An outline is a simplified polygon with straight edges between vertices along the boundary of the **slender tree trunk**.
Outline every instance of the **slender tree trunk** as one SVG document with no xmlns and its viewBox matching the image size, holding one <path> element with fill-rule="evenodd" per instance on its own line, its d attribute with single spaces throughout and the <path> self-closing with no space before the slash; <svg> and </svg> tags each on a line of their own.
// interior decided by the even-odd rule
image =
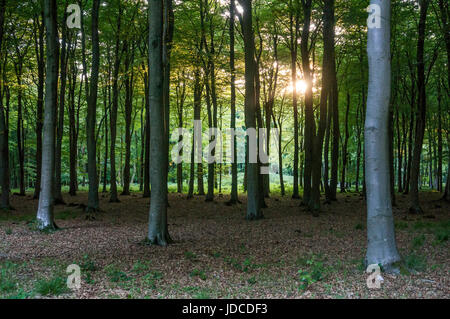
<svg viewBox="0 0 450 319">
<path fill-rule="evenodd" d="M 425 76 L 424 53 L 424 49 L 426 25 L 427 12 L 429 4 L 429 0 L 420 0 L 420 13 L 417 50 L 417 68 L 418 90 L 418 103 L 416 119 L 416 124 L 414 148 L 411 167 L 410 190 L 410 213 L 415 214 L 424 213 L 419 202 L 419 180 L 420 162 L 424 135 L 426 123 L 426 99 Z"/>
<path fill-rule="evenodd" d="M 4 83 L 1 83 L 0 86 L 0 185 L 2 193 L 0 199 L 0 209 L 11 209 L 9 197 L 9 163 L 8 130 L 5 111 L 6 111 L 3 102 L 3 87 Z M 6 4 L 6 0 L 0 0 L 0 53 L 3 47 L 4 25 L 5 20 L 4 17 Z M 2 70 L 0 65 L 0 79 L 4 78 L 5 69 Z"/>
<path fill-rule="evenodd" d="M 87 116 L 87 139 L 88 161 L 88 168 L 89 186 L 87 212 L 90 214 L 99 210 L 98 183 L 97 171 L 96 154 L 96 113 L 97 93 L 99 69 L 99 61 L 100 57 L 99 52 L 99 41 L 98 24 L 100 0 L 93 0 L 92 15 L 92 61 L 90 83 Z M 88 216 L 91 218 L 94 216 Z"/>
<path fill-rule="evenodd" d="M 303 71 L 306 84 L 305 101 L 305 116 L 304 139 L 305 158 L 304 175 L 304 191 L 302 204 L 309 205 L 311 197 L 311 193 L 312 163 L 314 159 L 312 157 L 312 143 L 314 128 L 314 112 L 313 107 L 312 76 L 310 68 L 309 49 L 309 37 L 311 20 L 312 0 L 302 1 L 304 16 L 304 21 L 301 38 L 301 50 Z"/>
<path fill-rule="evenodd" d="M 56 138 L 55 161 L 55 175 L 54 198 L 54 205 L 65 204 L 62 194 L 61 189 L 62 188 L 61 181 L 62 150 L 62 143 L 64 128 L 64 119 L 65 97 L 66 86 L 67 80 L 66 76 L 67 74 L 68 50 L 70 50 L 70 41 L 68 41 L 66 22 L 67 18 L 66 5 L 64 9 L 62 28 L 61 48 L 60 59 L 60 82 L 59 105 Z"/>
<path fill-rule="evenodd" d="M 250 142 L 250 138 L 247 134 L 247 150 L 255 151 L 256 147 L 251 147 L 250 143 L 256 143 L 256 116 L 257 108 L 256 104 L 255 83 L 256 67 L 254 51 L 255 51 L 254 35 L 252 23 L 252 0 L 242 0 L 241 4 L 244 10 L 243 15 L 242 25 L 244 40 L 245 62 L 245 123 L 248 134 L 253 128 L 255 137 Z M 259 175 L 258 154 L 249 154 L 249 161 L 247 165 L 247 209 L 246 220 L 253 220 L 263 218 L 261 207 L 260 192 L 259 181 L 260 183 Z"/>
<path fill-rule="evenodd" d="M 148 235 L 147 240 L 152 244 L 166 246 L 170 241 L 167 223 L 167 167 L 168 155 L 165 151 L 165 128 L 166 122 L 164 106 L 164 90 L 163 53 L 163 0 L 149 0 L 149 7 L 149 76 L 150 117 L 153 121 L 151 126 L 150 157 L 150 169 L 151 197 L 150 205 Z"/>
<path fill-rule="evenodd" d="M 390 96 L 391 71 L 390 66 L 390 2 L 379 0 L 371 0 L 371 4 L 381 7 L 381 28 L 368 28 L 367 50 L 369 65 L 369 82 L 367 102 L 367 110 L 365 124 L 365 148 L 367 204 L 367 251 L 365 261 L 367 265 L 376 264 L 387 268 L 400 260 L 396 245 L 394 223 L 390 198 L 389 158 L 388 125 Z"/>
<path fill-rule="evenodd" d="M 126 72 L 125 77 L 125 91 L 126 89 L 125 99 L 125 158 L 123 190 L 121 195 L 130 195 L 130 168 L 131 152 L 132 126 L 132 110 L 133 88 L 133 74 L 130 75 L 129 72 L 133 72 L 132 66 L 134 58 L 133 52 L 131 53 L 126 56 L 125 61 L 125 68 Z M 128 52 L 128 41 L 124 46 L 124 50 Z M 134 46 L 132 46 L 131 51 L 132 52 L 134 51 Z M 131 69 L 129 68 L 131 63 Z"/>
<path fill-rule="evenodd" d="M 54 219 L 53 209 L 54 207 L 53 192 L 54 188 L 55 148 L 55 122 L 57 106 L 58 63 L 58 41 L 57 18 L 57 7 L 56 0 L 44 0 L 44 12 L 46 32 L 46 55 L 47 59 L 45 93 L 45 104 L 43 130 L 43 143 L 41 179 L 41 190 L 39 198 L 39 204 L 37 212 L 37 216 L 38 228 L 41 230 L 57 228 Z"/>
<path fill-rule="evenodd" d="M 119 71 L 121 60 L 122 51 L 120 49 L 121 44 L 120 39 L 121 25 L 122 11 L 123 13 L 122 7 L 119 0 L 119 11 L 117 20 L 116 43 L 115 47 L 114 66 L 113 70 L 112 101 L 111 109 L 110 114 L 110 138 L 111 136 L 110 154 L 110 202 L 115 203 L 121 202 L 118 197 L 117 186 L 116 157 L 116 147 L 117 125 L 117 116 L 119 100 L 119 92 L 118 81 Z"/>
<path fill-rule="evenodd" d="M 345 119 L 345 134 L 344 143 L 342 151 L 342 172 L 340 186 L 340 190 L 342 193 L 346 192 L 345 175 L 346 173 L 348 156 L 347 151 L 349 137 L 348 122 L 349 113 L 350 107 L 350 94 L 351 93 L 347 92 L 347 105 Z"/>
<path fill-rule="evenodd" d="M 44 72 L 45 68 L 44 45 L 44 14 L 42 9 L 40 14 L 42 18 L 42 21 L 39 20 L 39 15 L 36 16 L 36 20 L 38 32 L 35 36 L 35 48 L 37 64 L 38 76 L 37 98 L 36 119 L 36 177 L 34 194 L 33 198 L 38 200 L 40 191 L 41 166 L 42 154 L 42 137 L 43 115 L 44 93 L 44 86 L 45 76 Z"/>
</svg>

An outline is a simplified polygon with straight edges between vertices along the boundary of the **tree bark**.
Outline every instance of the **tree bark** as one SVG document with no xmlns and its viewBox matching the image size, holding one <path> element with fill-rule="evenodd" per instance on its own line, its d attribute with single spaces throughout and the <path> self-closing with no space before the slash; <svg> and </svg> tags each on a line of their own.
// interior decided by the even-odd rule
<svg viewBox="0 0 450 319">
<path fill-rule="evenodd" d="M 413 154 L 411 166 L 410 189 L 410 213 L 415 214 L 424 213 L 419 202 L 419 183 L 420 161 L 422 150 L 426 121 L 426 99 L 425 76 L 424 53 L 424 49 L 426 25 L 427 12 L 429 4 L 429 0 L 420 0 L 420 13 L 418 33 L 417 56 L 417 75 L 418 95 L 415 137 Z"/>
<path fill-rule="evenodd" d="M 45 91 L 45 107 L 44 111 L 43 136 L 42 168 L 41 173 L 41 190 L 39 198 L 39 204 L 37 212 L 37 225 L 40 230 L 52 229 L 56 228 L 53 211 L 54 205 L 53 194 L 54 188 L 55 148 L 55 122 L 57 106 L 58 63 L 58 41 L 57 18 L 57 7 L 56 0 L 44 0 L 44 12 L 46 32 L 46 55 L 47 59 Z"/>
<path fill-rule="evenodd" d="M 99 39 L 98 24 L 100 0 L 93 0 L 92 15 L 92 58 L 91 75 L 88 104 L 87 117 L 87 139 L 88 161 L 88 170 L 89 186 L 87 212 L 89 217 L 92 217 L 91 213 L 93 213 L 99 210 L 98 183 L 96 155 L 96 113 L 97 93 L 99 69 L 99 61 L 100 57 L 99 52 Z"/>
<path fill-rule="evenodd" d="M 165 127 L 168 123 L 165 122 L 164 97 L 164 81 L 163 58 L 162 54 L 163 46 L 163 0 L 149 0 L 149 88 L 150 110 L 150 117 L 153 121 L 151 126 L 150 157 L 150 173 L 151 195 L 148 232 L 147 241 L 152 244 L 166 246 L 170 241 L 167 223 L 167 167 L 168 155 L 165 151 Z"/>
<path fill-rule="evenodd" d="M 368 28 L 367 50 L 369 65 L 369 82 L 367 102 L 367 110 L 365 124 L 365 148 L 367 204 L 367 251 L 365 261 L 367 265 L 373 264 L 382 265 L 385 269 L 400 260 L 396 245 L 394 225 L 390 194 L 389 161 L 388 123 L 389 113 L 391 73 L 390 60 L 390 3 L 382 0 L 371 0 L 371 5 L 376 5 L 380 7 L 381 28 Z"/>
</svg>

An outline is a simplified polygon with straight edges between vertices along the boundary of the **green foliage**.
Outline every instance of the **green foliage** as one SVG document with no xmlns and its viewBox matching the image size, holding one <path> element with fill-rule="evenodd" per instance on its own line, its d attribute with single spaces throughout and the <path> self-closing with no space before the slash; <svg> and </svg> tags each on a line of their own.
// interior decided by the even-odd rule
<svg viewBox="0 0 450 319">
<path fill-rule="evenodd" d="M 184 254 L 185 258 L 189 260 L 194 261 L 197 259 L 197 255 L 194 253 L 190 251 L 186 251 Z"/>
<path fill-rule="evenodd" d="M 413 239 L 412 244 L 413 249 L 415 249 L 419 248 L 424 245 L 426 239 L 424 234 L 418 236 Z"/>
<path fill-rule="evenodd" d="M 137 260 L 133 265 L 132 271 L 137 273 L 141 273 L 149 269 L 149 267 L 151 263 L 150 261 L 145 261 Z"/>
<path fill-rule="evenodd" d="M 207 278 L 207 277 L 204 271 L 203 270 L 195 269 L 190 273 L 191 278 L 192 277 L 198 277 L 203 280 L 206 280 Z"/>
<path fill-rule="evenodd" d="M 105 270 L 108 277 L 111 282 L 122 282 L 127 281 L 131 279 L 126 273 L 117 268 L 117 266 L 113 264 L 112 264 L 105 267 Z"/>
<path fill-rule="evenodd" d="M 83 259 L 80 265 L 80 269 L 85 272 L 89 272 L 98 270 L 97 266 L 93 260 L 92 261 L 88 255 L 84 255 L 83 258 Z"/>
<path fill-rule="evenodd" d="M 396 221 L 394 224 L 396 229 L 401 230 L 403 230 L 408 228 L 408 223 L 406 222 L 400 221 Z"/>
<path fill-rule="evenodd" d="M 162 273 L 157 271 L 152 271 L 148 273 L 143 277 L 143 281 L 145 285 L 152 289 L 156 289 L 156 282 L 163 277 Z"/>
<path fill-rule="evenodd" d="M 48 279 L 42 279 L 36 282 L 35 289 L 36 292 L 44 296 L 52 295 L 56 296 L 64 293 L 68 291 L 66 280 L 62 277 L 57 276 L 59 277 L 55 277 Z"/>
<path fill-rule="evenodd" d="M 312 284 L 323 279 L 324 279 L 325 273 L 326 270 L 322 261 L 319 261 L 315 255 L 312 255 L 309 259 L 300 261 L 306 266 L 306 269 L 300 269 L 298 272 L 300 284 L 299 286 L 299 290 L 303 291 L 307 289 Z"/>
<path fill-rule="evenodd" d="M 406 268 L 410 271 L 424 271 L 426 268 L 426 258 L 413 252 L 413 253 L 410 254 L 404 257 L 403 261 Z"/>
<path fill-rule="evenodd" d="M 354 230 L 363 230 L 364 229 L 364 225 L 360 223 L 359 223 L 357 224 L 356 224 L 354 228 L 356 229 Z"/>
</svg>

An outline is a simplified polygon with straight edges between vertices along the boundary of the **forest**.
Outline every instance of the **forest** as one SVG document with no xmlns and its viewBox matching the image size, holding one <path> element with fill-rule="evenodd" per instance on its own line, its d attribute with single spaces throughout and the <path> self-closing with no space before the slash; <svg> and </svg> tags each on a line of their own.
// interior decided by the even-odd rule
<svg viewBox="0 0 450 319">
<path fill-rule="evenodd" d="M 448 298 L 450 211 L 450 26 L 449 3 L 445 0 L 37 0 L 24 1 L 0 0 L 0 299 L 49 298 L 187 298 L 191 299 L 268 298 Z"/>
</svg>

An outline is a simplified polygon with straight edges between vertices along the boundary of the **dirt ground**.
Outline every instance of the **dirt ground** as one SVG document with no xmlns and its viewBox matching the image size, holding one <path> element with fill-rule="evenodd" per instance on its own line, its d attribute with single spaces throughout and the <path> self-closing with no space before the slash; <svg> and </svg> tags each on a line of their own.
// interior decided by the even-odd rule
<svg viewBox="0 0 450 319">
<path fill-rule="evenodd" d="M 87 194 L 81 192 L 77 197 L 63 196 L 68 205 L 56 207 L 56 222 L 60 230 L 50 233 L 41 233 L 35 230 L 32 223 L 37 207 L 37 201 L 27 197 L 12 196 L 12 205 L 17 209 L 9 213 L 0 211 L 0 298 L 7 298 L 431 298 L 450 298 L 449 263 L 449 244 L 450 204 L 438 200 L 440 194 L 428 192 L 420 195 L 425 212 L 423 216 L 407 215 L 408 196 L 397 195 L 398 206 L 394 208 L 398 248 L 404 260 L 397 275 L 382 273 L 384 280 L 380 289 L 368 289 L 366 282 L 368 275 L 364 272 L 363 259 L 366 245 L 365 208 L 363 197 L 355 193 L 339 194 L 338 202 L 323 206 L 323 213 L 317 219 L 299 207 L 299 201 L 274 195 L 266 201 L 269 207 L 264 210 L 264 220 L 249 222 L 244 220 L 245 204 L 231 207 L 224 205 L 229 196 L 217 197 L 215 203 L 204 203 L 204 196 L 188 200 L 180 194 L 169 194 L 169 230 L 174 243 L 165 248 L 142 244 L 147 232 L 149 200 L 138 194 L 120 197 L 121 203 L 108 203 L 109 194 L 101 194 L 101 211 L 94 222 L 86 220 L 82 209 L 74 205 L 87 202 Z M 81 286 L 80 290 L 68 291 L 65 287 L 66 267 L 74 263 L 81 266 Z"/>
</svg>

